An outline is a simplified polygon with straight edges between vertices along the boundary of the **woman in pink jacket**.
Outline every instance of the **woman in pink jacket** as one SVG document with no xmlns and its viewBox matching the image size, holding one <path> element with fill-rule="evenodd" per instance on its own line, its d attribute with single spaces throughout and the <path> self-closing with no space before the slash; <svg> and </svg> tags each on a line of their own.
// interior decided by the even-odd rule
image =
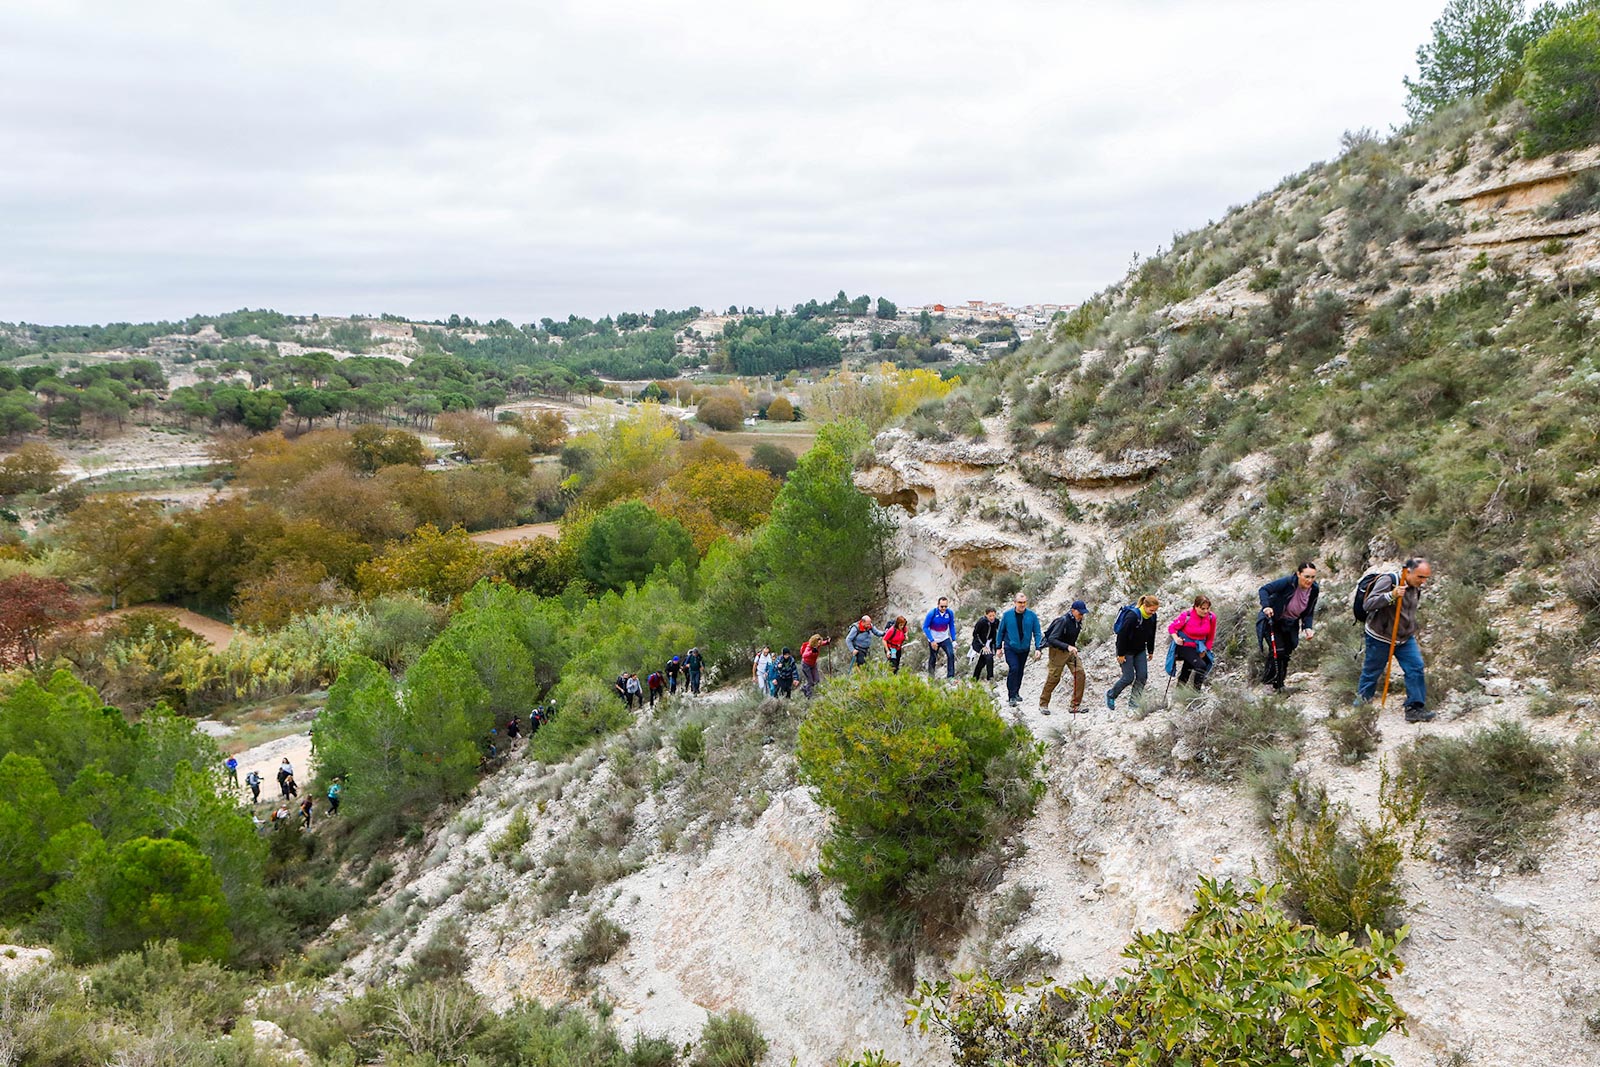
<svg viewBox="0 0 1600 1067">
<path fill-rule="evenodd" d="M 1194 599 L 1192 607 L 1177 616 L 1167 628 L 1176 645 L 1176 658 L 1182 665 L 1176 681 L 1181 685 L 1192 683 L 1197 691 L 1201 688 L 1209 671 L 1208 656 L 1215 644 L 1216 632 L 1216 616 L 1212 610 L 1210 599 L 1202 594 Z"/>
</svg>

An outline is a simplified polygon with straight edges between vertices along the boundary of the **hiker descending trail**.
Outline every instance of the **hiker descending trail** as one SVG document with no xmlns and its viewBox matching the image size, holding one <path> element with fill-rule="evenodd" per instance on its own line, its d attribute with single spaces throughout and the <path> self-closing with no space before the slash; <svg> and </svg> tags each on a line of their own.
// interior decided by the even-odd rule
<svg viewBox="0 0 1600 1067">
<path fill-rule="evenodd" d="M 1424 586 L 1431 576 L 1431 563 L 1425 556 L 1406 559 L 1399 574 L 1378 573 L 1365 576 L 1358 584 L 1352 609 L 1357 619 L 1364 623 L 1364 658 L 1355 704 L 1365 703 L 1375 697 L 1380 676 L 1383 680 L 1385 701 L 1388 693 L 1391 662 L 1398 662 L 1404 675 L 1406 692 L 1405 719 L 1412 724 L 1432 721 L 1437 715 L 1427 709 L 1424 664 L 1416 637 L 1419 627 L 1417 616 Z"/>
<path fill-rule="evenodd" d="M 1262 682 L 1278 692 L 1283 692 L 1288 673 L 1288 661 L 1301 640 L 1311 640 L 1314 636 L 1314 615 L 1320 592 L 1316 566 L 1310 562 L 1301 562 L 1295 573 L 1265 584 L 1258 591 L 1261 613 L 1257 628 L 1258 642 L 1267 654 L 1266 669 Z"/>
</svg>

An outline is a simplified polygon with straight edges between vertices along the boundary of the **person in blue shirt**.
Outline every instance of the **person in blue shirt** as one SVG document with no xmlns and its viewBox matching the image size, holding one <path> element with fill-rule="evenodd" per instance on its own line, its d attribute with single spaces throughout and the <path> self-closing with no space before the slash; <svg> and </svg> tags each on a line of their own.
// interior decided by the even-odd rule
<svg viewBox="0 0 1600 1067">
<path fill-rule="evenodd" d="M 1035 660 L 1039 658 L 1043 640 L 1038 616 L 1028 607 L 1028 597 L 1020 591 L 1015 598 L 1013 610 L 1002 613 L 999 624 L 998 641 L 1004 652 L 1008 671 L 1007 678 L 1008 704 L 1012 707 L 1020 706 L 1020 690 L 1024 671 L 1030 649 Z"/>
<path fill-rule="evenodd" d="M 954 645 L 956 634 L 955 617 L 949 607 L 949 598 L 940 597 L 935 608 L 929 611 L 924 619 L 922 628 L 929 647 L 928 673 L 935 676 L 940 649 L 944 650 L 947 666 L 947 678 L 953 679 L 955 675 Z"/>
</svg>

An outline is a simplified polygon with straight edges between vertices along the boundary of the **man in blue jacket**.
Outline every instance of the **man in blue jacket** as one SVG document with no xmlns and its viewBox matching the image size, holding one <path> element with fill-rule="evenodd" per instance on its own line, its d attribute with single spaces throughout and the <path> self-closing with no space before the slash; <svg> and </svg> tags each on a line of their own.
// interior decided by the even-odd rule
<svg viewBox="0 0 1600 1067">
<path fill-rule="evenodd" d="M 1015 596 L 1014 610 L 1002 613 L 999 625 L 999 643 L 1004 651 L 1008 671 L 1007 678 L 1008 704 L 1012 707 L 1020 706 L 1020 689 L 1029 650 L 1036 661 L 1039 657 L 1043 642 L 1038 616 L 1029 608 L 1027 595 L 1020 592 Z"/>
<path fill-rule="evenodd" d="M 1314 636 L 1314 615 L 1320 591 L 1316 566 L 1309 562 L 1302 562 L 1295 573 L 1265 584 L 1257 591 L 1262 614 L 1258 625 L 1258 636 L 1266 651 L 1266 671 L 1262 682 L 1280 693 L 1284 689 L 1289 659 L 1301 639 L 1311 640 Z"/>
<path fill-rule="evenodd" d="M 929 648 L 928 674 L 935 675 L 940 649 L 945 652 L 947 664 L 947 678 L 953 679 L 955 675 L 954 643 L 956 635 L 955 617 L 949 607 L 948 597 L 939 597 L 936 608 L 929 611 L 925 617 L 922 626 Z"/>
</svg>

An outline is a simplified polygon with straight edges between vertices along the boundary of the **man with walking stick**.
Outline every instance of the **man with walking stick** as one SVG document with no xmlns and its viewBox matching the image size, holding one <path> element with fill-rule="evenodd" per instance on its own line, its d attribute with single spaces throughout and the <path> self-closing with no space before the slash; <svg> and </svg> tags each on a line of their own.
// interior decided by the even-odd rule
<svg viewBox="0 0 1600 1067">
<path fill-rule="evenodd" d="M 1406 691 L 1405 718 L 1408 723 L 1430 722 L 1437 716 L 1426 708 L 1424 665 L 1416 637 L 1418 631 L 1417 614 L 1424 586 L 1431 577 L 1431 562 L 1420 556 L 1407 559 L 1398 574 L 1379 573 L 1368 584 L 1364 578 L 1365 596 L 1359 598 L 1364 620 L 1364 657 L 1356 703 L 1370 701 L 1376 693 L 1380 676 L 1383 681 L 1382 703 L 1386 704 L 1391 663 L 1398 662 L 1404 675 Z"/>
</svg>

